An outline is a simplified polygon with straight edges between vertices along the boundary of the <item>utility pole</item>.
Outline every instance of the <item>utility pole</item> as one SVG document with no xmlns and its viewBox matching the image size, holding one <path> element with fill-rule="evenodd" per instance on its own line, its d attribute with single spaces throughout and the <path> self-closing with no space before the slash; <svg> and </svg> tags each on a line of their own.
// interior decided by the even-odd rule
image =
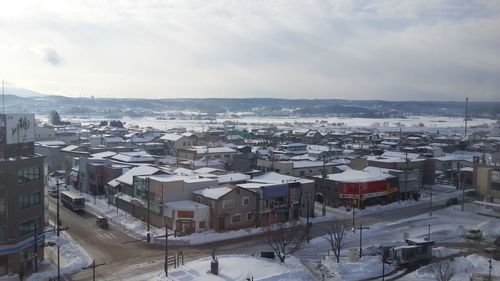
<svg viewBox="0 0 500 281">
<path fill-rule="evenodd" d="M 309 230 L 310 226 L 309 225 L 309 220 L 310 210 L 309 199 L 307 199 L 307 209 L 306 226 L 306 231 L 307 243 L 310 243 L 310 239 Z"/>
<path fill-rule="evenodd" d="M 430 224 L 428 224 L 428 235 L 427 240 L 430 241 L 430 232 L 431 234 L 430 229 Z"/>
<path fill-rule="evenodd" d="M 429 212 L 429 216 L 432 216 L 432 198 L 433 194 L 432 190 L 433 186 L 432 184 L 430 187 L 430 199 Z"/>
<path fill-rule="evenodd" d="M 464 139 L 467 139 L 467 130 L 468 114 L 468 99 L 470 98 L 466 97 L 466 103 L 465 118 L 465 126 Z"/>
<path fill-rule="evenodd" d="M 38 241 L 37 223 L 35 223 L 34 226 L 34 272 L 37 272 L 38 268 L 38 255 L 37 251 Z"/>
<path fill-rule="evenodd" d="M 99 266 L 105 265 L 105 263 L 96 264 L 95 261 L 96 260 L 93 260 L 92 265 L 90 265 L 86 267 L 82 267 L 82 270 L 92 268 L 93 274 L 93 279 L 91 280 L 95 281 L 96 280 L 95 277 L 95 268 Z"/>
<path fill-rule="evenodd" d="M 147 199 L 147 230 L 149 233 L 150 229 L 150 196 L 149 194 L 150 190 L 150 179 L 148 176 L 147 181 L 147 191 L 146 195 Z"/>
<path fill-rule="evenodd" d="M 57 237 L 61 236 L 60 235 L 60 225 L 61 227 L 60 218 L 60 195 L 59 186 L 63 184 L 56 180 L 57 195 L 56 200 L 57 201 L 56 208 L 56 229 Z"/>
<path fill-rule="evenodd" d="M 488 262 L 489 262 L 489 270 L 488 277 L 489 281 L 491 281 L 491 277 L 492 265 L 492 259 L 490 258 Z"/>
<path fill-rule="evenodd" d="M 359 258 L 363 257 L 362 256 L 362 230 L 365 229 L 369 229 L 369 227 L 363 227 L 361 223 L 360 226 L 357 228 L 354 229 L 359 229 L 360 231 L 360 235 L 359 248 L 360 246 L 359 253 Z"/>
</svg>

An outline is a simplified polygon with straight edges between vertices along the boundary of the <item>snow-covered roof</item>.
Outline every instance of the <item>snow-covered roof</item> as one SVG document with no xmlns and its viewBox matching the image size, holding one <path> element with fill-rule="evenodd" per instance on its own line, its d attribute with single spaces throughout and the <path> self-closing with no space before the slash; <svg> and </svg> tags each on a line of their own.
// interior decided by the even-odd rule
<svg viewBox="0 0 500 281">
<path fill-rule="evenodd" d="M 236 182 L 240 182 L 245 181 L 251 178 L 250 176 L 245 174 L 239 173 L 229 173 L 231 174 L 222 175 L 218 176 L 218 178 L 219 184 Z"/>
<path fill-rule="evenodd" d="M 233 190 L 232 189 L 232 188 L 225 186 L 222 187 L 208 188 L 207 188 L 199 190 L 193 191 L 193 193 L 199 195 L 209 198 L 217 200 L 218 199 Z"/>
<path fill-rule="evenodd" d="M 208 150 L 208 154 L 217 153 L 236 153 L 236 150 L 233 149 L 228 147 L 209 147 Z M 198 147 L 196 148 L 193 149 L 199 154 L 202 154 L 207 153 L 207 148 L 205 147 Z"/>
<path fill-rule="evenodd" d="M 386 151 L 380 156 L 385 157 L 392 157 L 396 158 L 405 159 L 407 158 L 411 160 L 415 160 L 419 158 L 421 156 L 418 154 L 412 153 L 408 153 L 392 151 Z"/>
<path fill-rule="evenodd" d="M 56 140 L 48 140 L 44 141 L 37 141 L 34 143 L 43 146 L 63 146 L 67 145 L 62 141 Z"/>
<path fill-rule="evenodd" d="M 180 139 L 184 137 L 183 135 L 177 134 L 165 134 L 159 139 L 170 141 L 174 141 L 174 142 L 179 140 Z"/>
<path fill-rule="evenodd" d="M 92 157 L 97 158 L 108 158 L 113 156 L 117 154 L 116 152 L 109 151 L 106 151 L 102 152 L 91 154 Z"/>
<path fill-rule="evenodd" d="M 193 210 L 204 209 L 209 208 L 209 206 L 190 200 L 183 200 L 181 201 L 177 201 L 165 203 L 165 206 L 168 208 L 178 210 Z"/>
<path fill-rule="evenodd" d="M 294 182 L 307 183 L 313 183 L 314 181 L 306 179 L 285 175 L 274 172 L 268 172 L 261 175 L 254 177 L 253 178 L 248 180 L 248 182 L 255 182 L 269 184 L 277 184 Z"/>
<path fill-rule="evenodd" d="M 118 181 L 125 184 L 132 185 L 133 183 L 133 178 L 134 176 L 147 175 L 151 175 L 161 170 L 158 168 L 146 165 L 142 166 L 135 167 L 129 170 L 125 173 L 116 179 Z"/>
<path fill-rule="evenodd" d="M 106 137 L 104 138 L 105 142 L 110 143 L 119 143 L 123 142 L 123 138 L 119 137 Z"/>
<path fill-rule="evenodd" d="M 371 182 L 385 180 L 390 177 L 393 177 L 386 174 L 353 170 L 348 170 L 341 173 L 333 174 L 327 174 L 327 178 L 334 181 L 349 183 L 358 183 Z"/>
<path fill-rule="evenodd" d="M 111 157 L 111 159 L 123 162 L 130 162 L 128 163 L 135 162 L 153 162 L 155 159 L 150 155 L 143 151 L 139 152 L 123 152 L 115 155 Z"/>
</svg>

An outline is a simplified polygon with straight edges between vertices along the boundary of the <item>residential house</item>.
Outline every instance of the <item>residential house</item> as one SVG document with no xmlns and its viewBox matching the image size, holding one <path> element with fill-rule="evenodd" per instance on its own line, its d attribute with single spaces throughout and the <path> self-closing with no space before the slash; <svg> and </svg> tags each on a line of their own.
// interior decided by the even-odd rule
<svg viewBox="0 0 500 281">
<path fill-rule="evenodd" d="M 224 186 L 201 189 L 193 192 L 195 196 L 195 201 L 202 203 L 206 205 L 210 206 L 210 228 L 212 228 L 219 232 L 252 227 L 256 225 L 257 201 L 256 193 L 250 190 L 241 187 L 227 185 L 229 186 Z"/>
</svg>

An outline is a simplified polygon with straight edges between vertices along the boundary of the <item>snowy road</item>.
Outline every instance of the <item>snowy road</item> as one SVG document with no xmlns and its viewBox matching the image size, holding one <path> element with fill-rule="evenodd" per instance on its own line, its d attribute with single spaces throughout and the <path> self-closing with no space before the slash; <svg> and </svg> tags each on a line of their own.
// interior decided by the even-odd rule
<svg viewBox="0 0 500 281">
<path fill-rule="evenodd" d="M 113 225 L 107 230 L 99 229 L 95 223 L 95 216 L 87 212 L 75 213 L 61 206 L 60 212 L 63 225 L 70 228 L 68 232 L 76 242 L 80 244 L 97 263 L 103 262 L 107 263 L 96 270 L 99 280 L 127 280 L 127 278 L 140 272 L 159 270 L 163 268 L 164 249 L 162 245 L 140 241 L 122 231 Z M 183 250 L 186 262 L 210 255 L 213 248 L 217 249 L 217 254 L 258 254 L 262 251 L 269 251 L 268 246 L 263 235 L 251 236 L 197 246 L 183 247 L 172 247 L 172 251 Z M 421 201 L 414 205 L 407 206 L 403 205 L 399 209 L 383 210 L 379 212 L 355 217 L 356 226 L 359 222 L 369 226 L 379 223 L 389 223 L 399 219 L 427 213 L 429 208 L 428 201 Z M 314 262 L 327 253 L 324 246 L 317 248 L 312 245 L 298 255 L 306 263 Z M 311 230 L 311 237 L 318 237 L 326 233 L 329 222 L 315 222 Z M 71 277 L 71 280 L 92 280 L 91 270 L 85 270 Z M 51 198 L 50 207 L 50 217 L 55 219 L 55 200 Z M 445 205 L 446 200 L 435 200 L 433 208 L 437 209 Z M 347 213 L 343 219 L 351 226 L 352 218 Z M 143 264 L 140 268 L 133 269 L 135 264 Z"/>
</svg>

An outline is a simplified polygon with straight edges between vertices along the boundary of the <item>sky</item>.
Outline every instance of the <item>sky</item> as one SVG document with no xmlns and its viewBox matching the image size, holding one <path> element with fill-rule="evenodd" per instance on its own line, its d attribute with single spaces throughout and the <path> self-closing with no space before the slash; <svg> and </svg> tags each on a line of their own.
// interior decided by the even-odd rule
<svg viewBox="0 0 500 281">
<path fill-rule="evenodd" d="M 471 101 L 500 101 L 500 0 L 255 0 L 247 1 L 213 0 L 55 0 L 27 1 L 3 1 L 0 13 L 0 79 L 6 80 L 6 87 L 27 89 L 44 93 L 78 97 L 177 98 L 249 98 L 253 97 L 409 100 L 464 100 L 467 95 Z"/>
</svg>

